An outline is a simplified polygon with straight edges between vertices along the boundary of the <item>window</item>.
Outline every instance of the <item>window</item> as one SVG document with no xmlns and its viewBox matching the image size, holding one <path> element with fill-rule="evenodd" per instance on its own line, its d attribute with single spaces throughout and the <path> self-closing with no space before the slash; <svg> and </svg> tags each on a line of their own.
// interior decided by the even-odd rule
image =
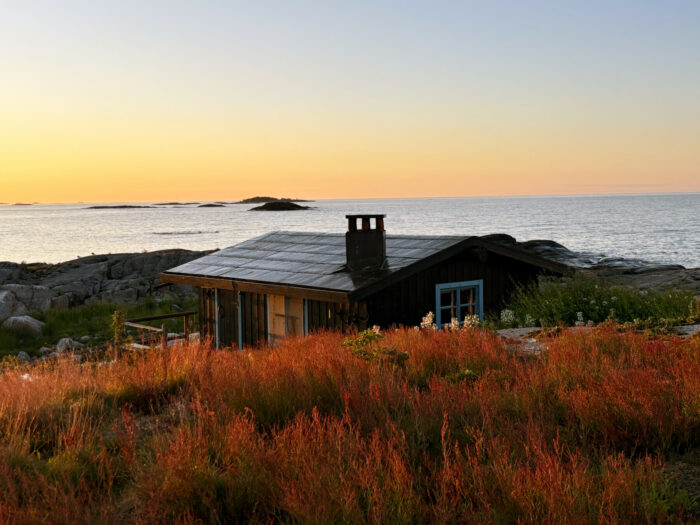
<svg viewBox="0 0 700 525">
<path fill-rule="evenodd" d="M 436 286 L 436 322 L 439 328 L 450 322 L 452 318 L 456 318 L 462 323 L 467 315 L 478 315 L 479 319 L 483 321 L 483 280 L 438 284 Z"/>
</svg>

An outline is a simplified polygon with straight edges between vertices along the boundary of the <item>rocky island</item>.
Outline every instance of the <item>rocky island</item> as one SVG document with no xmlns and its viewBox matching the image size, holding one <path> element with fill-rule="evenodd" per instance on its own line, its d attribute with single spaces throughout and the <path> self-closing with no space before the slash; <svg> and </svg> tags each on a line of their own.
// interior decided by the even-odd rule
<svg viewBox="0 0 700 525">
<path fill-rule="evenodd" d="M 302 199 L 282 198 L 278 198 L 266 196 L 256 196 L 239 201 L 235 204 L 261 204 L 275 202 L 313 202 L 311 201 Z"/>
<path fill-rule="evenodd" d="M 256 207 L 252 208 L 247 211 L 291 211 L 311 209 L 311 207 L 307 206 L 300 205 L 290 201 L 272 201 Z"/>
</svg>

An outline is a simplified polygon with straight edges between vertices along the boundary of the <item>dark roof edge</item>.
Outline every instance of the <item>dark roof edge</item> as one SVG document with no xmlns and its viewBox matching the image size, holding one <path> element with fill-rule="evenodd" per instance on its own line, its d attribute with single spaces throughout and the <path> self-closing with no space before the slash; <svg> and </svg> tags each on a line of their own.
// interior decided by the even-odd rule
<svg viewBox="0 0 700 525">
<path fill-rule="evenodd" d="M 186 285 L 242 291 L 260 292 L 284 295 L 297 296 L 311 298 L 318 297 L 318 300 L 322 300 L 334 302 L 348 302 L 348 291 L 327 288 L 311 287 L 281 283 L 213 277 L 190 274 L 172 273 L 165 271 L 159 274 L 163 283 L 182 284 Z"/>
<path fill-rule="evenodd" d="M 411 265 L 399 270 L 380 280 L 349 293 L 349 299 L 353 301 L 360 300 L 418 272 L 439 263 L 472 247 L 482 247 L 491 252 L 521 261 L 528 264 L 539 267 L 559 275 L 565 275 L 573 271 L 572 267 L 531 254 L 521 249 L 511 247 L 485 240 L 477 236 L 472 236 Z"/>
</svg>

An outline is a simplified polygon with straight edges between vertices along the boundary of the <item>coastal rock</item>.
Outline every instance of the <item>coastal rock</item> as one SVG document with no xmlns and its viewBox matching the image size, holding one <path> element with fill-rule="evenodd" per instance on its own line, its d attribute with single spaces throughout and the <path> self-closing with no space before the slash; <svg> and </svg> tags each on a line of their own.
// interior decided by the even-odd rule
<svg viewBox="0 0 700 525">
<path fill-rule="evenodd" d="M 0 290 L 0 322 L 11 317 L 19 315 L 23 315 L 27 313 L 27 309 L 22 303 L 18 301 L 14 293 L 8 290 Z"/>
<path fill-rule="evenodd" d="M 63 294 L 52 298 L 51 303 L 51 308 L 56 309 L 62 309 L 62 310 L 70 308 L 72 295 L 70 294 Z"/>
<path fill-rule="evenodd" d="M 18 301 L 22 303 L 28 311 L 43 312 L 47 310 L 51 307 L 51 303 L 54 293 L 48 288 L 44 286 L 21 284 L 5 284 L 0 288 L 7 291 L 11 291 L 14 294 Z"/>
<path fill-rule="evenodd" d="M 31 356 L 30 358 L 29 354 L 24 351 L 20 351 L 17 355 L 17 360 L 23 362 L 27 363 L 31 361 Z"/>
<path fill-rule="evenodd" d="M 43 346 L 39 349 L 39 353 L 43 356 L 45 356 L 53 352 L 55 350 L 51 347 Z"/>
<path fill-rule="evenodd" d="M 2 324 L 2 328 L 11 331 L 28 334 L 36 337 L 40 336 L 45 325 L 44 323 L 27 315 L 21 315 L 8 318 Z"/>
<path fill-rule="evenodd" d="M 25 264 L 0 262 L 0 322 L 8 317 L 25 314 L 31 311 L 43 311 L 49 308 L 68 308 L 92 301 L 111 301 L 122 304 L 135 302 L 142 297 L 153 296 L 153 286 L 159 282 L 159 273 L 165 270 L 180 265 L 207 254 L 212 251 L 164 250 L 148 253 L 135 253 L 96 255 L 56 264 Z M 193 296 L 195 291 L 192 287 L 174 286 L 161 290 L 176 299 Z"/>
<path fill-rule="evenodd" d="M 65 338 L 61 338 L 56 345 L 56 349 L 60 352 L 64 352 L 73 350 L 81 348 L 83 345 L 79 342 L 67 337 Z"/>
</svg>

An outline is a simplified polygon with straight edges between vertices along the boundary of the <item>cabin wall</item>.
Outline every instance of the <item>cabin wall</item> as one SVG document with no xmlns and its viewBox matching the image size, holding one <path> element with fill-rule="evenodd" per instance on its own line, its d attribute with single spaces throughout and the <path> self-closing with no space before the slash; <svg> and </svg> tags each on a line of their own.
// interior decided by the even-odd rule
<svg viewBox="0 0 700 525">
<path fill-rule="evenodd" d="M 246 292 L 238 293 L 233 290 L 206 288 L 199 288 L 199 310 L 200 336 L 202 340 L 209 339 L 215 345 L 217 336 L 216 319 L 218 302 L 219 330 L 219 348 L 238 347 L 239 316 L 242 330 L 242 341 L 244 345 L 253 346 L 267 342 L 267 308 L 265 295 Z"/>
<path fill-rule="evenodd" d="M 268 340 L 268 328 L 267 324 L 268 320 L 267 303 L 265 294 L 249 292 L 240 292 L 242 340 L 244 346 L 255 346 L 261 344 L 265 344 Z"/>
<path fill-rule="evenodd" d="M 215 298 L 215 289 L 211 288 L 200 288 L 198 289 L 199 293 L 199 322 L 200 340 L 210 339 L 215 342 L 216 334 L 216 321 Z"/>
<path fill-rule="evenodd" d="M 423 316 L 430 311 L 435 312 L 435 284 L 477 280 L 483 280 L 484 315 L 498 312 L 518 285 L 525 285 L 536 279 L 538 275 L 544 273 L 541 268 L 490 252 L 471 250 L 462 253 L 415 274 L 380 291 L 365 299 L 367 306 L 369 323 L 387 327 L 393 324 L 411 326 L 419 325 Z"/>
<path fill-rule="evenodd" d="M 339 303 L 311 300 L 307 300 L 307 324 L 309 332 L 323 330 L 333 330 L 344 331 L 352 326 L 356 326 L 361 330 L 367 328 L 367 311 L 365 302 Z"/>
</svg>

